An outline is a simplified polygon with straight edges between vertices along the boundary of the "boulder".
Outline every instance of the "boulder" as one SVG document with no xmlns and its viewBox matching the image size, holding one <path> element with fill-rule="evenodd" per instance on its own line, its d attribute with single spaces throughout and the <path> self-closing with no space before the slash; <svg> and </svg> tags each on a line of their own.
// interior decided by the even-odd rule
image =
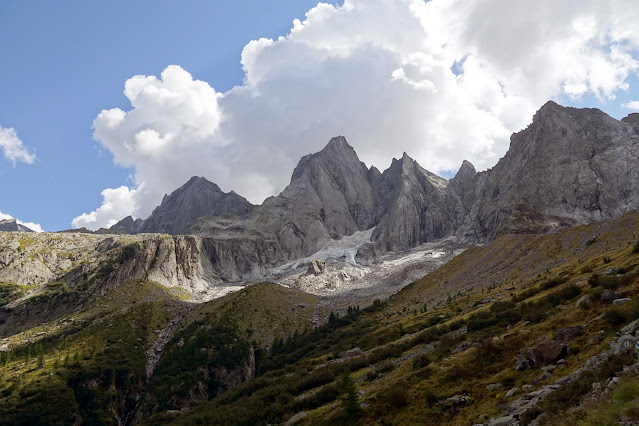
<svg viewBox="0 0 639 426">
<path fill-rule="evenodd" d="M 307 414 L 305 411 L 301 411 L 290 418 L 285 424 L 285 426 L 290 426 L 298 424 L 305 418 Z"/>
<path fill-rule="evenodd" d="M 465 395 L 456 395 L 449 398 L 437 404 L 443 407 L 448 409 L 448 414 L 452 417 L 459 413 L 463 407 L 467 405 L 470 401 L 469 397 Z"/>
<path fill-rule="evenodd" d="M 326 270 L 326 265 L 325 261 L 316 259 L 313 259 L 310 263 L 308 269 L 308 274 L 312 273 L 316 276 L 323 274 Z"/>
<path fill-rule="evenodd" d="M 631 298 L 620 298 L 613 300 L 612 304 L 613 303 L 615 305 L 621 305 L 626 303 L 632 300 Z"/>
<path fill-rule="evenodd" d="M 504 395 L 507 397 L 511 397 L 515 395 L 519 390 L 517 387 L 515 387 L 511 389 Z"/>
<path fill-rule="evenodd" d="M 359 348 L 355 348 L 339 353 L 338 356 L 340 358 L 349 358 L 360 355 L 364 352 Z"/>
<path fill-rule="evenodd" d="M 531 348 L 525 347 L 521 349 L 516 361 L 515 368 L 516 371 L 522 371 L 536 367 L 540 364 L 535 353 Z"/>
<path fill-rule="evenodd" d="M 579 308 L 584 307 L 591 303 L 592 301 L 592 295 L 590 294 L 586 294 L 582 296 L 581 296 L 576 303 L 576 307 Z"/>
<path fill-rule="evenodd" d="M 630 335 L 622 335 L 615 343 L 611 344 L 613 350 L 616 355 L 627 353 L 633 350 L 637 341 L 637 338 Z"/>
<path fill-rule="evenodd" d="M 613 301 L 621 298 L 621 296 L 617 293 L 607 289 L 601 294 L 601 299 L 603 302 L 608 304 L 613 303 Z"/>
<path fill-rule="evenodd" d="M 582 326 L 571 326 L 562 329 L 558 331 L 554 339 L 559 342 L 564 344 L 568 344 L 582 333 Z"/>
<path fill-rule="evenodd" d="M 555 362 L 561 358 L 565 357 L 567 350 L 567 346 L 555 340 L 545 337 L 541 337 L 535 344 L 532 349 L 536 356 L 536 358 L 540 364 L 549 364 Z"/>
<path fill-rule="evenodd" d="M 621 329 L 621 334 L 629 334 L 634 335 L 638 330 L 639 332 L 639 319 L 633 321 Z"/>
</svg>

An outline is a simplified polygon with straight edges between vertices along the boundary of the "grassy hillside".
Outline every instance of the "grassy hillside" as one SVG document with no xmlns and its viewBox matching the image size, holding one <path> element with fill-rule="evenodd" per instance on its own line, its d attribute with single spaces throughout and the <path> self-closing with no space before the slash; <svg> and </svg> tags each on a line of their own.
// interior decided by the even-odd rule
<svg viewBox="0 0 639 426">
<path fill-rule="evenodd" d="M 363 309 L 353 309 L 343 318 L 332 317 L 327 325 L 308 331 L 275 346 L 257 362 L 260 376 L 209 401 L 196 404 L 187 412 L 163 412 L 145 421 L 149 424 L 262 424 L 284 422 L 293 417 L 302 424 L 351 423 L 374 424 L 481 424 L 507 413 L 508 406 L 520 398 L 580 369 L 589 358 L 606 350 L 624 325 L 639 317 L 639 215 L 635 212 L 613 221 L 562 230 L 552 235 L 502 235 L 491 245 L 469 249 L 448 264 L 387 300 Z M 599 367 L 560 389 L 521 416 L 524 425 L 543 411 L 551 414 L 545 422 L 555 425 L 558 418 L 597 424 L 597 401 L 581 404 L 596 382 L 603 382 L 636 359 L 632 354 L 611 355 Z M 533 346 L 540 337 L 555 338 L 558 331 L 570 326 L 579 326 L 577 334 L 568 344 L 564 360 L 547 369 L 544 364 L 522 371 L 514 370 L 520 349 Z M 635 375 L 624 378 L 623 395 L 614 409 L 630 419 L 638 419 L 631 403 L 639 398 Z M 600 297 L 608 289 L 632 300 L 618 306 L 603 302 Z M 585 296 L 589 301 L 575 305 Z M 357 347 L 350 355 L 342 352 Z"/>
<path fill-rule="evenodd" d="M 274 341 L 313 327 L 314 321 L 327 316 L 315 297 L 271 283 L 258 284 L 220 299 L 198 305 L 183 301 L 184 297 L 177 288 L 167 288 L 153 282 L 133 280 L 112 289 L 91 303 L 65 314 L 56 315 L 55 319 L 11 336 L 1 342 L 11 349 L 0 354 L 0 424 L 70 424 L 78 421 L 84 424 L 113 424 L 142 415 L 144 410 L 188 405 L 191 400 L 207 399 L 230 386 L 226 377 L 218 379 L 204 370 L 232 373 L 245 368 L 251 356 Z M 166 330 L 173 330 L 173 336 L 164 349 L 151 383 L 147 379 L 146 368 L 149 348 L 157 342 Z M 200 395 L 189 396 L 190 390 L 204 384 L 208 389 Z M 46 300 L 34 305 L 39 309 L 47 309 Z M 19 287 L 6 285 L 10 292 Z M 249 379 L 250 375 L 239 378 L 240 382 Z"/>
<path fill-rule="evenodd" d="M 531 392 L 546 392 L 558 379 L 575 374 L 569 384 L 552 387 L 552 393 L 517 414 L 524 425 L 546 411 L 546 424 L 607 424 L 622 419 L 638 420 L 637 369 L 628 369 L 608 393 L 592 394 L 594 388 L 607 387 L 611 377 L 636 361 L 635 355 L 605 353 L 622 328 L 639 317 L 639 212 L 612 221 L 566 229 L 550 235 L 500 235 L 491 245 L 470 248 L 450 262 L 387 300 L 376 300 L 371 306 L 351 306 L 345 316 L 334 315 L 316 297 L 271 283 L 258 284 L 198 306 L 183 301 L 185 295 L 149 281 L 134 280 L 109 288 L 89 302 L 1 341 L 11 349 L 0 356 L 0 424 L 115 424 L 119 422 L 151 424 L 275 424 L 290 421 L 302 424 L 482 424 L 518 408 Z M 540 362 L 528 368 L 515 369 L 521 353 L 543 338 L 554 339 L 559 331 L 574 326 L 559 361 Z M 48 289 L 56 295 L 21 309 L 26 318 L 53 308 L 66 291 L 62 286 Z M 29 289 L 6 283 L 1 287 L 3 300 L 14 300 Z M 601 299 L 613 291 L 626 303 L 612 304 Z M 582 369 L 597 355 L 605 354 L 594 368 Z"/>
</svg>

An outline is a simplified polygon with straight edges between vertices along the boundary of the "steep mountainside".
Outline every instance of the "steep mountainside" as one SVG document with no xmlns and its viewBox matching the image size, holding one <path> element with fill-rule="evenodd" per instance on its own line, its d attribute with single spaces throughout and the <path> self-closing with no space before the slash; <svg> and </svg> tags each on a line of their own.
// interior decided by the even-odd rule
<svg viewBox="0 0 639 426">
<path fill-rule="evenodd" d="M 449 186 L 448 181 L 425 170 L 405 153 L 400 160 L 394 160 L 389 168 L 382 174 L 380 182 L 375 188 L 379 203 L 378 208 L 380 220 L 372 237 L 382 251 L 400 251 L 455 234 L 456 224 L 462 219 L 461 203 L 458 196 Z"/>
<path fill-rule="evenodd" d="M 473 179 L 475 186 L 464 184 L 467 189 L 461 194 L 470 217 L 470 224 L 461 230 L 474 233 L 479 241 L 491 240 L 514 206 L 523 199 L 527 199 L 533 208 L 543 214 L 563 217 L 582 223 L 615 217 L 639 207 L 639 133 L 632 125 L 614 119 L 597 109 L 565 108 L 551 101 L 546 104 L 535 114 L 532 124 L 522 131 L 512 136 L 509 150 L 493 169 L 475 175 Z"/>
<path fill-rule="evenodd" d="M 635 212 L 613 221 L 566 229 L 551 235 L 502 235 L 490 245 L 467 250 L 453 261 L 384 302 L 379 301 L 364 309 L 351 308 L 343 318 L 333 315 L 326 325 L 298 335 L 257 358 L 257 377 L 186 412 L 166 410 L 146 420 L 143 424 L 268 424 L 289 422 L 301 424 L 458 424 L 525 425 L 537 418 L 538 425 L 572 424 L 585 419 L 587 424 L 616 424 L 620 418 L 627 422 L 639 421 L 639 412 L 633 409 L 639 401 L 639 365 L 632 350 L 639 328 L 639 245 L 634 235 L 639 235 L 639 214 Z M 605 405 L 615 410 L 598 411 Z"/>
<path fill-rule="evenodd" d="M 178 283 L 201 272 L 184 260 L 200 256 L 205 239 L 193 236 L 140 235 L 107 237 L 102 235 L 2 233 L 3 265 L 15 265 L 13 277 L 46 266 L 52 278 L 30 274 L 22 282 L 7 282 L 9 275 L 0 278 L 0 424 L 277 424 L 292 420 L 304 424 L 527 424 L 539 416 L 539 424 L 573 424 L 586 418 L 588 425 L 638 420 L 639 366 L 632 351 L 639 325 L 639 213 L 635 211 L 620 218 L 579 227 L 566 227 L 553 234 L 500 235 L 489 245 L 471 248 L 387 300 L 378 300 L 366 307 L 351 306 L 344 312 L 330 313 L 318 297 L 271 283 L 257 284 L 197 306 L 183 300 L 189 293 Z M 171 277 L 173 288 L 156 282 Z"/>
<path fill-rule="evenodd" d="M 291 260 L 319 251 L 327 241 L 352 234 L 356 231 L 371 228 L 376 222 L 376 203 L 373 191 L 368 180 L 368 170 L 343 136 L 332 139 L 322 151 L 302 158 L 293 172 L 290 184 L 276 197 L 269 198 L 253 212 L 248 227 L 265 235 L 274 235 L 286 257 Z"/>
<path fill-rule="evenodd" d="M 227 214 L 241 216 L 251 212 L 254 206 L 245 199 L 233 192 L 225 193 L 215 184 L 201 177 L 192 177 L 188 182 L 168 196 L 164 198 L 162 202 L 142 224 L 137 231 L 141 233 L 147 232 L 177 234 L 185 233 L 188 229 L 199 217 L 211 215 L 216 216 Z"/>
</svg>

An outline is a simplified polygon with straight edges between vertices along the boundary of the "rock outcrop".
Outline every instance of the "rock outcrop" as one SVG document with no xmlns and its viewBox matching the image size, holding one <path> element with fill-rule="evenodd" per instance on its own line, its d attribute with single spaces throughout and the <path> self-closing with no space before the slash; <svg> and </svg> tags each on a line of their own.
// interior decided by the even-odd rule
<svg viewBox="0 0 639 426">
<path fill-rule="evenodd" d="M 0 220 L 0 232 L 35 232 L 27 227 L 23 225 L 18 223 L 15 219 L 6 219 L 4 220 Z"/>
<path fill-rule="evenodd" d="M 134 220 L 131 215 L 126 217 L 114 225 L 109 228 L 109 233 L 128 234 L 130 235 L 138 233 L 138 231 L 142 226 L 144 222 L 143 220 L 139 218 Z"/>
</svg>

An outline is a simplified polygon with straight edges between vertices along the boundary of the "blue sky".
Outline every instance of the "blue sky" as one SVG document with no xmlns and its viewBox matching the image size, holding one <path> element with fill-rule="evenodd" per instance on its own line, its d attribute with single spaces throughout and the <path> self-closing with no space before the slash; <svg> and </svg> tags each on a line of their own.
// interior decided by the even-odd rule
<svg viewBox="0 0 639 426">
<path fill-rule="evenodd" d="M 639 107 L 638 71 L 639 5 L 632 1 L 566 0 L 559 8 L 550 0 L 491 0 L 487 2 L 454 0 L 354 0 L 317 6 L 317 1 L 294 0 L 214 2 L 124 1 L 94 2 L 0 1 L 0 129 L 15 129 L 26 153 L 37 156 L 33 163 L 0 158 L 0 212 L 54 231 L 82 225 L 95 230 L 129 214 L 145 218 L 165 193 L 171 192 L 193 175 L 202 175 L 256 203 L 284 188 L 299 157 L 318 150 L 333 136 L 343 133 L 366 163 L 384 169 L 405 150 L 428 169 L 449 176 L 466 158 L 481 169 L 492 166 L 507 149 L 509 134 L 526 126 L 535 110 L 550 98 L 565 105 L 600 108 L 618 119 Z M 155 93 L 169 93 L 174 105 Z M 125 82 L 132 90 L 124 95 Z"/>
</svg>

